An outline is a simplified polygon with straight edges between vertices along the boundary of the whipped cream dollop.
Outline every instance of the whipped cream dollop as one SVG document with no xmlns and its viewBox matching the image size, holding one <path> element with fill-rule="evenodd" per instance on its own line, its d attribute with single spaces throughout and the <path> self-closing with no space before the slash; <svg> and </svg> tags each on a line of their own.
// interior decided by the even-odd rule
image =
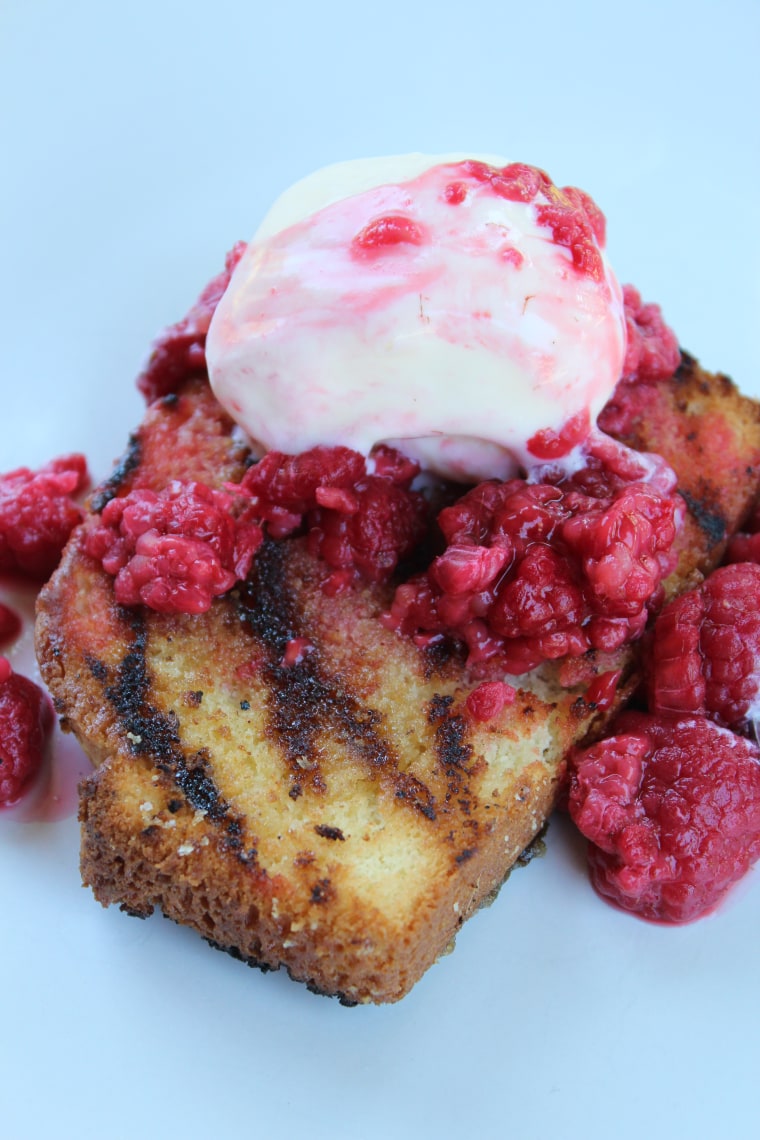
<svg viewBox="0 0 760 1140">
<path fill-rule="evenodd" d="M 558 455 L 590 429 L 621 375 L 626 345 L 622 293 L 604 255 L 604 218 L 589 198 L 579 190 L 557 188 L 541 170 L 492 157 L 408 155 L 348 162 L 325 168 L 293 186 L 275 203 L 243 255 L 211 322 L 205 350 L 215 395 L 258 447 L 294 454 L 319 444 L 348 446 L 366 455 L 380 442 L 394 445 L 431 471 L 463 481 L 506 478 L 546 457 L 547 443 L 559 437 Z"/>
</svg>

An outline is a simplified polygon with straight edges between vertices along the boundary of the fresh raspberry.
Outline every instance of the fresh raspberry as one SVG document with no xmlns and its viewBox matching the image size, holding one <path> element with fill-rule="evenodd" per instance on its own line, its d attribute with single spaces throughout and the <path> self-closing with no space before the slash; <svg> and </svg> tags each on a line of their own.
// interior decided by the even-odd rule
<svg viewBox="0 0 760 1140">
<path fill-rule="evenodd" d="M 489 623 L 494 631 L 506 638 L 538 638 L 545 642 L 554 635 L 562 635 L 580 627 L 586 616 L 583 593 L 574 578 L 572 566 L 554 549 L 542 543 L 533 543 L 527 549 L 509 580 L 498 593 L 489 612 Z M 566 656 L 565 638 L 560 636 L 556 639 L 556 651 L 545 655 L 553 657 Z"/>
<path fill-rule="evenodd" d="M 595 612 L 605 617 L 628 618 L 636 632 L 640 632 L 646 619 L 646 605 L 655 595 L 662 580 L 672 567 L 670 552 L 676 533 L 676 522 L 672 501 L 643 484 L 634 484 L 617 495 L 609 505 L 603 504 L 572 517 L 562 525 L 562 541 L 580 558 Z"/>
<path fill-rule="evenodd" d="M 112 499 L 103 510 L 99 525 L 86 536 L 86 552 L 101 562 L 104 570 L 115 576 L 114 590 L 117 602 L 124 605 L 144 604 L 162 613 L 202 613 L 209 608 L 213 598 L 226 592 L 249 572 L 253 558 L 263 538 L 262 529 L 245 515 L 235 519 L 231 511 L 232 497 L 201 484 L 175 481 L 159 494 L 146 489 L 134 490 L 124 497 Z"/>
<path fill-rule="evenodd" d="M 523 480 L 481 483 L 439 514 L 438 523 L 447 547 L 429 566 L 428 571 L 399 587 L 383 624 L 414 637 L 451 634 L 468 647 L 468 665 L 477 671 L 487 662 L 509 673 L 520 673 L 546 660 L 585 654 L 590 648 L 609 651 L 642 634 L 651 610 L 661 602 L 663 579 L 673 566 L 672 546 L 680 517 L 680 501 L 672 494 L 673 474 L 652 467 L 652 483 L 625 481 L 642 476 L 642 467 L 615 444 L 608 451 L 595 445 L 586 468 L 556 482 L 530 483 Z"/>
<path fill-rule="evenodd" d="M 148 403 L 175 391 L 188 376 L 206 371 L 205 345 L 207 333 L 216 308 L 230 281 L 233 271 L 245 252 L 246 243 L 238 242 L 226 256 L 224 270 L 209 282 L 196 302 L 182 320 L 166 329 L 154 344 L 151 355 L 137 382 L 138 388 Z"/>
<path fill-rule="evenodd" d="M 71 497 L 86 488 L 89 481 L 86 462 L 81 454 L 73 454 L 53 460 L 36 472 L 23 467 L 0 476 L 0 572 L 19 572 L 39 581 L 47 579 L 55 568 L 71 532 L 82 519 L 82 511 Z"/>
<path fill-rule="evenodd" d="M 615 735 L 572 756 L 569 808 L 573 820 L 589 841 L 589 865 L 593 884 L 601 895 L 618 906 L 647 919 L 676 923 L 688 922 L 711 911 L 730 888 L 760 856 L 760 748 L 704 718 L 658 718 L 639 713 L 626 713 L 617 722 Z"/>
<path fill-rule="evenodd" d="M 325 491 L 340 491 L 350 496 L 355 486 L 366 474 L 366 461 L 359 453 L 344 447 L 331 448 L 319 446 L 293 456 L 272 450 L 247 471 L 241 483 L 229 489 L 250 498 L 252 512 L 265 524 L 272 537 L 285 537 L 301 526 L 306 513 L 317 506 L 321 495 L 324 503 Z M 344 509 L 349 509 L 349 501 L 343 498 Z"/>
<path fill-rule="evenodd" d="M 393 449 L 380 446 L 368 461 L 359 453 L 343 447 L 316 447 L 293 457 L 272 451 L 246 473 L 240 485 L 230 488 L 250 499 L 250 515 L 260 521 L 272 537 L 284 537 L 305 525 L 310 552 L 323 558 L 341 577 L 331 576 L 329 590 L 348 584 L 355 572 L 370 581 L 386 581 L 401 559 L 408 557 L 424 537 L 428 510 L 421 495 L 410 489 L 420 467 Z"/>
<path fill-rule="evenodd" d="M 21 619 L 18 614 L 7 605 L 0 603 L 0 646 L 8 643 L 16 638 L 21 629 Z"/>
<path fill-rule="evenodd" d="M 732 536 L 727 545 L 724 561 L 728 563 L 743 562 L 751 562 L 760 564 L 760 504 L 756 504 L 749 518 L 744 525 L 741 531 Z"/>
<path fill-rule="evenodd" d="M 483 682 L 468 694 L 465 704 L 468 712 L 473 719 L 480 722 L 486 722 L 499 715 L 503 708 L 513 703 L 516 697 L 516 690 L 511 686 L 501 681 Z"/>
<path fill-rule="evenodd" d="M 653 712 L 677 714 L 688 713 L 709 716 L 720 724 L 739 729 L 754 711 L 760 688 L 760 566 L 753 563 L 735 563 L 714 571 L 701 586 L 678 597 L 667 605 L 657 619 L 651 652 L 650 705 Z"/>
<path fill-rule="evenodd" d="M 345 508 L 336 504 L 331 510 L 328 504 L 308 513 L 309 549 L 337 570 L 353 568 L 367 581 L 386 581 L 396 568 L 400 560 L 410 556 L 425 535 L 426 507 L 421 496 L 382 477 L 370 475 L 354 487 L 353 502 Z"/>
<path fill-rule="evenodd" d="M 29 679 L 12 671 L 8 659 L 0 657 L 0 806 L 11 806 L 21 797 L 42 764 L 47 737 L 53 726 L 54 718 L 51 702 L 42 689 Z"/>
<path fill-rule="evenodd" d="M 675 373 L 680 362 L 680 351 L 677 338 L 673 332 L 665 323 L 659 305 L 643 302 L 639 293 L 633 286 L 625 285 L 623 291 L 627 336 L 627 346 L 623 369 L 623 378 L 644 381 L 655 381 L 669 378 Z"/>
<path fill-rule="evenodd" d="M 726 563 L 737 563 L 748 562 L 760 564 L 760 533 L 737 532 L 728 542 L 724 558 Z"/>
</svg>

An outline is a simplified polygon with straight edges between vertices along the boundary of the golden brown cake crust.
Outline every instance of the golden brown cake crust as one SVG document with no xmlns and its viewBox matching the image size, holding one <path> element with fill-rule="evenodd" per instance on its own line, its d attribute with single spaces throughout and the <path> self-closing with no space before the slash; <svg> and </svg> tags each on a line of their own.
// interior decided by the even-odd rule
<svg viewBox="0 0 760 1140">
<path fill-rule="evenodd" d="M 539 671 L 512 706 L 484 725 L 471 721 L 463 705 L 474 684 L 456 653 L 425 652 L 384 628 L 377 619 L 390 600 L 389 588 L 365 586 L 329 598 L 320 587 L 327 570 L 297 540 L 265 543 L 250 578 L 198 617 L 164 615 L 115 605 L 111 579 L 82 550 L 86 524 L 72 537 L 59 569 L 39 598 L 37 634 L 38 659 L 62 720 L 99 767 L 81 788 L 82 875 L 99 900 L 145 916 L 156 908 L 244 959 L 270 968 L 286 967 L 293 977 L 349 1003 L 400 999 L 445 949 L 463 922 L 497 888 L 518 856 L 541 829 L 556 801 L 569 745 L 601 730 L 605 716 L 583 700 L 583 687 L 562 689 L 552 668 Z M 676 470 L 691 510 L 671 591 L 710 567 L 756 495 L 760 465 L 760 419 L 755 405 L 741 398 L 729 384 L 688 365 L 674 382 L 651 389 L 652 412 L 639 421 L 630 442 L 650 449 L 655 441 Z M 93 509 L 136 486 L 162 487 L 172 477 L 200 479 L 214 486 L 241 476 L 247 456 L 203 380 L 152 406 L 115 475 L 93 497 Z M 619 664 L 625 671 L 618 698 L 624 700 L 636 683 L 636 649 L 611 660 L 589 655 L 587 678 Z M 288 639 L 305 636 L 315 648 L 294 666 L 281 663 Z M 716 429 L 721 438 L 720 463 L 711 442 Z M 725 479 L 729 462 L 737 479 Z"/>
</svg>

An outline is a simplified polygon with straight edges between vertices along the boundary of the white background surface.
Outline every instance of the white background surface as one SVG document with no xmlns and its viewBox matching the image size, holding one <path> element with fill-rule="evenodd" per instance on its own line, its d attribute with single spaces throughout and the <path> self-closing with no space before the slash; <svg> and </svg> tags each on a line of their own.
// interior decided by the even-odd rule
<svg viewBox="0 0 760 1140">
<path fill-rule="evenodd" d="M 758 154 L 760 7 L 756 2 L 612 3 L 340 3 L 98 3 L 7 0 L 0 5 L 0 338 L 1 342 L 0 471 L 75 449 L 86 451 L 96 477 L 105 475 L 143 409 L 132 382 L 156 331 L 183 313 L 235 240 L 249 236 L 272 199 L 291 181 L 328 162 L 367 154 L 489 150 L 545 167 L 556 181 L 588 189 L 607 213 L 610 256 L 619 276 L 661 304 L 683 345 L 760 396 Z M 0 1132 L 9 1138 L 249 1135 L 324 1138 L 422 1137 L 700 1138 L 757 1136 L 760 880 L 757 871 L 713 919 L 676 931 L 643 924 L 604 907 L 586 884 L 580 846 L 561 824 L 551 827 L 548 856 L 514 875 L 496 903 L 465 926 L 456 948 L 397 1007 L 345 1009 L 277 976 L 248 970 L 160 917 L 144 923 L 100 909 L 78 883 L 76 823 L 24 823 L 5 813 L 0 818 Z"/>
</svg>

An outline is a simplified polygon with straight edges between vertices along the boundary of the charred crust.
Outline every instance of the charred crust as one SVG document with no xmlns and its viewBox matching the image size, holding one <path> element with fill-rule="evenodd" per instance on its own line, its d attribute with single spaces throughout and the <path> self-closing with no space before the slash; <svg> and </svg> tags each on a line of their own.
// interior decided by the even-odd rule
<svg viewBox="0 0 760 1140">
<path fill-rule="evenodd" d="M 673 378 L 678 382 L 682 382 L 691 378 L 698 369 L 698 362 L 695 357 L 685 350 L 680 348 L 680 361 Z"/>
<path fill-rule="evenodd" d="M 705 501 L 699 499 L 682 489 L 680 493 L 697 524 L 709 542 L 711 546 L 716 545 L 725 540 L 728 532 L 727 521 L 722 513 L 710 508 Z"/>
<path fill-rule="evenodd" d="M 455 857 L 455 861 L 458 865 L 462 865 L 471 859 L 477 853 L 477 848 L 473 847 L 474 848 L 465 848 Z"/>
<path fill-rule="evenodd" d="M 129 437 L 126 451 L 112 473 L 94 493 L 91 499 L 91 508 L 95 513 L 100 514 L 107 504 L 116 497 L 129 477 L 140 465 L 142 458 L 142 447 L 139 435 L 134 434 Z"/>
<path fill-rule="evenodd" d="M 440 762 L 447 768 L 454 766 L 463 769 L 472 757 L 472 745 L 465 740 L 468 730 L 467 722 L 461 715 L 448 715 L 438 724 L 435 734 L 437 751 Z"/>
<path fill-rule="evenodd" d="M 263 973 L 267 973 L 276 968 L 259 959 L 249 955 L 244 954 L 241 950 L 233 946 L 226 946 L 208 937 L 204 937 L 204 941 L 213 949 L 220 951 L 227 954 L 235 960 L 240 962 L 252 968 L 258 969 Z"/>
<path fill-rule="evenodd" d="M 319 824 L 314 826 L 314 831 L 323 838 L 330 840 L 334 840 L 345 841 L 345 836 L 340 828 L 323 824 Z"/>
<path fill-rule="evenodd" d="M 227 954 L 235 960 L 264 973 L 278 970 L 280 966 L 273 966 L 262 959 L 242 952 L 238 947 L 224 945 L 208 937 L 204 937 L 204 941 L 213 949 Z M 316 996 L 336 999 L 343 1006 L 350 1008 L 355 1007 L 360 1003 L 341 992 L 330 991 L 307 981 L 304 986 L 308 991 Z M 304 981 L 291 968 L 286 966 L 285 968 L 290 978 L 294 981 Z"/>
<path fill-rule="evenodd" d="M 442 636 L 430 644 L 422 651 L 423 673 L 425 680 L 430 681 L 434 676 L 445 673 L 452 663 L 461 662 L 462 656 L 462 650 L 455 640 L 449 637 Z"/>
<path fill-rule="evenodd" d="M 431 822 L 436 820 L 435 798 L 427 787 L 420 781 L 411 775 L 399 773 L 395 794 L 396 799 L 408 803 Z"/>
<path fill-rule="evenodd" d="M 453 697 L 435 694 L 429 702 L 427 715 L 428 723 L 435 726 L 434 734 L 435 750 L 438 761 L 445 773 L 447 789 L 445 799 L 447 803 L 458 798 L 463 791 L 463 780 L 465 775 L 471 775 L 468 765 L 472 759 L 472 746 L 466 739 L 469 729 L 465 718 L 458 714 L 452 713 Z"/>
<path fill-rule="evenodd" d="M 434 818 L 433 797 L 424 785 L 399 770 L 398 756 L 381 734 L 382 718 L 378 711 L 366 706 L 336 677 L 324 671 L 319 652 L 306 654 L 298 663 L 285 667 L 281 663 L 287 645 L 298 630 L 302 634 L 306 625 L 287 586 L 284 544 L 268 540 L 259 551 L 254 574 L 239 589 L 236 601 L 240 619 L 251 631 L 266 654 L 262 672 L 267 684 L 268 730 L 289 763 L 293 785 L 288 793 L 294 799 L 301 795 L 306 785 L 314 793 L 324 792 L 326 786 L 319 770 L 318 738 L 324 733 L 332 734 L 355 759 L 393 784 L 397 798 L 405 801 L 427 818 Z"/>
<path fill-rule="evenodd" d="M 84 657 L 85 664 L 94 678 L 103 684 L 108 679 L 108 669 L 106 665 L 93 655 L 87 653 Z"/>
<path fill-rule="evenodd" d="M 548 819 L 516 860 L 515 866 L 525 866 L 535 858 L 542 857 L 546 854 L 546 837 L 549 825 Z"/>
<path fill-rule="evenodd" d="M 153 908 L 151 907 L 146 910 L 138 909 L 134 908 L 123 902 L 119 907 L 120 911 L 131 917 L 144 920 L 151 916 L 153 912 Z"/>
<path fill-rule="evenodd" d="M 316 905 L 324 905 L 334 900 L 336 893 L 328 877 L 324 877 L 316 882 L 312 887 L 310 897 L 312 903 Z"/>
<path fill-rule="evenodd" d="M 201 810 L 213 821 L 225 820 L 228 815 L 228 806 L 220 794 L 209 771 L 208 754 L 201 749 L 188 758 L 182 750 L 178 719 L 173 712 L 163 713 L 150 703 L 151 681 L 145 658 L 147 635 L 144 621 L 138 615 L 132 615 L 133 643 L 116 669 L 113 682 L 104 689 L 105 696 L 119 717 L 121 730 L 134 756 L 151 756 L 161 770 L 168 772 L 189 803 L 197 810 Z"/>
<path fill-rule="evenodd" d="M 435 694 L 429 702 L 427 718 L 429 724 L 433 724 L 447 716 L 454 701 L 454 697 Z"/>
</svg>

